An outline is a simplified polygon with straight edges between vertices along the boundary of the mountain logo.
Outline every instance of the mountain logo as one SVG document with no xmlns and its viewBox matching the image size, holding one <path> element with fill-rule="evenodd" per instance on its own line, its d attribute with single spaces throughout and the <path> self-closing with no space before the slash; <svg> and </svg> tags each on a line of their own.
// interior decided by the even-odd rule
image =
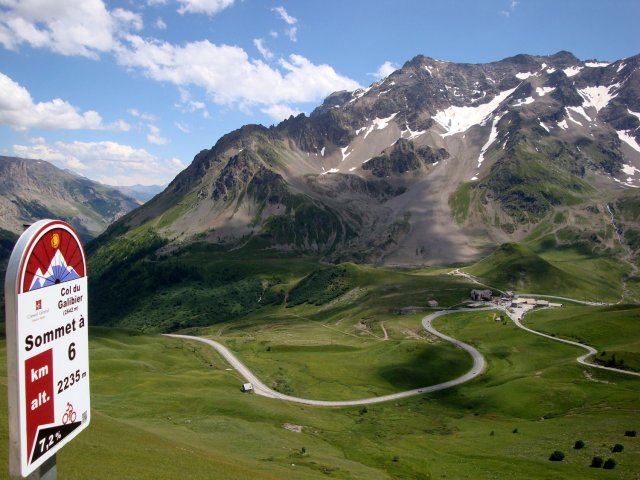
<svg viewBox="0 0 640 480">
<path fill-rule="evenodd" d="M 23 291 L 30 291 L 74 280 L 85 276 L 85 259 L 81 245 L 75 234 L 65 228 L 54 228 L 44 234 L 36 241 L 26 262 L 26 266 L 21 286 Z"/>
</svg>

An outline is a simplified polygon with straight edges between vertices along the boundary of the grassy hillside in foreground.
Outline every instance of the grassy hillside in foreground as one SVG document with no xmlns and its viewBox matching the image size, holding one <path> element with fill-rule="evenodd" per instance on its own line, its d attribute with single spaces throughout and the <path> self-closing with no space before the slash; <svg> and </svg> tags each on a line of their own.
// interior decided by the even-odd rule
<svg viewBox="0 0 640 480">
<path fill-rule="evenodd" d="M 579 367 L 574 361 L 579 349 L 530 335 L 508 323 L 496 322 L 490 311 L 439 318 L 436 328 L 477 346 L 489 360 L 487 373 L 473 382 L 448 391 L 368 407 L 332 408 L 311 408 L 239 393 L 241 379 L 208 347 L 158 336 L 134 335 L 127 331 L 91 329 L 92 426 L 58 454 L 59 477 L 69 480 L 92 478 L 188 479 L 289 479 L 428 479 L 443 478 L 472 479 L 509 478 L 515 470 L 522 479 L 634 479 L 640 462 L 640 440 L 623 436 L 626 430 L 639 429 L 638 380 Z M 308 320 L 288 318 L 278 335 L 282 344 L 298 329 L 313 328 L 315 342 L 331 343 L 332 329 L 310 325 Z M 384 321 L 390 338 L 401 342 L 418 318 L 398 317 Z M 616 459 L 614 472 L 588 468 L 592 456 Z M 347 369 L 336 369 L 335 380 L 346 385 L 355 382 L 355 375 Z M 556 449 L 566 453 L 564 462 L 550 462 L 547 457 Z M 0 470 L 6 472 L 6 442 L 0 442 Z M 5 383 L 5 351 L 0 351 L 0 383 Z M 6 415 L 0 415 L 0 436 L 7 438 Z M 614 455 L 609 449 L 616 443 L 624 444 L 624 451 Z M 260 346 L 259 328 L 248 341 Z M 577 439 L 585 442 L 584 450 L 571 448 Z M 353 320 L 337 323 L 342 329 L 357 324 Z M 0 396 L 0 409 L 6 412 L 6 396 Z M 289 430 L 284 426 L 302 426 L 301 433 Z M 597 340 L 608 349 L 608 335 Z M 300 382 L 315 382 L 314 378 L 300 376 Z M 326 325 L 336 327 L 337 319 Z"/>
</svg>

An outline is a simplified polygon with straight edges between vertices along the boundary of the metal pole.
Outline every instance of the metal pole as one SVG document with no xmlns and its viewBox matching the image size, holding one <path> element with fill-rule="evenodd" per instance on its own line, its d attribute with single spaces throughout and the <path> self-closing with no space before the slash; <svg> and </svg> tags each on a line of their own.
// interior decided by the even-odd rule
<svg viewBox="0 0 640 480">
<path fill-rule="evenodd" d="M 57 473 L 56 454 L 55 454 L 48 459 L 35 471 L 28 476 L 27 480 L 57 480 Z"/>
</svg>

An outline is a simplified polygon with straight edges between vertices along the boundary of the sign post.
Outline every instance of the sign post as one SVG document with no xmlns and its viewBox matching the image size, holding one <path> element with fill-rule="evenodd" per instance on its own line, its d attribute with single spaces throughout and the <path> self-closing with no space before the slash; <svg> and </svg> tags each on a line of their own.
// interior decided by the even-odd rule
<svg viewBox="0 0 640 480">
<path fill-rule="evenodd" d="M 83 247 L 75 230 L 63 221 L 41 220 L 29 227 L 19 239 L 10 258 L 5 279 L 5 291 L 9 424 L 9 471 L 11 478 L 54 479 L 56 474 L 55 453 L 88 426 L 90 421 L 90 403 L 88 349 L 88 303 L 86 259 Z"/>
</svg>

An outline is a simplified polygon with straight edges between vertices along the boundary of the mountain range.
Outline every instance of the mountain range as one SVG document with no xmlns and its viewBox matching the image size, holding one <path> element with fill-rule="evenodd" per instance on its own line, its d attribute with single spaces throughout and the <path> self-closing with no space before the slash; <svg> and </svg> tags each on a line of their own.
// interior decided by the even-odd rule
<svg viewBox="0 0 640 480">
<path fill-rule="evenodd" d="M 90 240 L 104 231 L 106 227 L 128 212 L 139 206 L 140 202 L 114 188 L 103 185 L 65 170 L 60 169 L 45 161 L 0 156 L 0 224 L 2 229 L 18 235 L 22 233 L 24 225 L 45 218 L 55 218 L 65 220 L 74 226 L 83 240 Z"/>
<path fill-rule="evenodd" d="M 202 150 L 162 193 L 118 222 L 118 233 L 150 229 L 167 243 L 176 246 L 202 241 L 229 249 L 254 244 L 261 248 L 309 253 L 333 261 L 349 260 L 392 265 L 446 264 L 471 261 L 485 255 L 497 244 L 537 237 L 548 243 L 587 242 L 594 251 L 615 248 L 614 230 L 632 240 L 638 233 L 634 212 L 640 177 L 640 55 L 613 62 L 582 61 L 566 51 L 549 56 L 519 55 L 488 64 L 456 64 L 418 55 L 387 77 L 362 90 L 335 92 L 309 115 L 292 116 L 276 126 L 247 125 L 220 138 L 211 149 Z"/>
</svg>

